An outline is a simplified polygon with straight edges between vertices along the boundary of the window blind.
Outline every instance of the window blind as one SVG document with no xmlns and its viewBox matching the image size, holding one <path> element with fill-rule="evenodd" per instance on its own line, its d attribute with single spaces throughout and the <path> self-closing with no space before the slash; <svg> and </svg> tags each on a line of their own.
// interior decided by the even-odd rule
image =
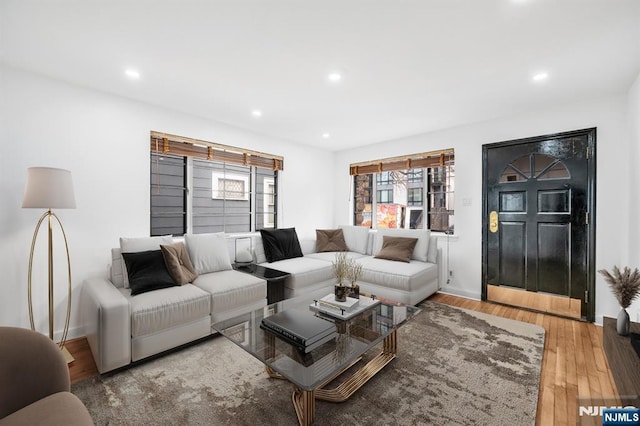
<svg viewBox="0 0 640 426">
<path fill-rule="evenodd" d="M 284 160 L 282 156 L 273 155 L 231 146 L 210 142 L 174 135 L 152 131 L 151 136 L 150 145 L 151 151 L 165 155 L 169 154 L 229 163 L 270 169 L 279 171 L 284 169 Z"/>
<path fill-rule="evenodd" d="M 357 163 L 350 164 L 350 175 L 352 176 L 379 173 L 386 171 L 408 170 L 415 168 L 429 168 L 442 167 L 453 163 L 454 159 L 454 149 L 446 149 L 444 150 L 434 151 L 396 157 L 392 157 L 383 159 Z"/>
</svg>

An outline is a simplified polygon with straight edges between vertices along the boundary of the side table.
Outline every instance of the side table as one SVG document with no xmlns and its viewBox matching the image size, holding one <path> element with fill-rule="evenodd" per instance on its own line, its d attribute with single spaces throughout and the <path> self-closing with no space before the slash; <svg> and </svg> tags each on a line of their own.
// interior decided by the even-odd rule
<svg viewBox="0 0 640 426">
<path fill-rule="evenodd" d="M 623 405 L 634 405 L 640 403 L 640 358 L 633 348 L 631 344 L 629 336 L 621 336 L 616 333 L 616 322 L 615 318 L 603 317 L 603 339 L 605 353 Z M 640 333 L 640 323 L 631 322 L 631 332 Z"/>
<path fill-rule="evenodd" d="M 267 304 L 272 304 L 284 300 L 284 286 L 286 278 L 290 276 L 290 273 L 285 272 L 255 264 L 242 265 L 242 264 L 233 263 L 232 266 L 234 270 L 250 274 L 267 281 Z"/>
</svg>

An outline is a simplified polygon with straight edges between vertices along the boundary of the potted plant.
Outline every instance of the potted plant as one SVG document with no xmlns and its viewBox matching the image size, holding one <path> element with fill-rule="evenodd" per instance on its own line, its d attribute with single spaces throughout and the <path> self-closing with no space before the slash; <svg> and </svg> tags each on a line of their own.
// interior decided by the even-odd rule
<svg viewBox="0 0 640 426">
<path fill-rule="evenodd" d="M 349 267 L 349 261 L 346 253 L 338 253 L 332 263 L 334 273 L 336 277 L 336 282 L 334 290 L 335 300 L 339 302 L 345 302 L 348 292 L 348 288 L 343 283 L 343 282 L 347 275 Z"/>
<path fill-rule="evenodd" d="M 351 259 L 348 266 L 348 270 L 347 275 L 350 282 L 349 297 L 359 299 L 359 286 L 356 282 L 360 279 L 363 270 L 363 266 L 355 260 Z"/>
<path fill-rule="evenodd" d="M 621 307 L 622 308 L 617 317 L 617 332 L 621 335 L 628 335 L 630 330 L 630 320 L 629 315 L 626 309 L 630 306 L 634 299 L 640 295 L 640 273 L 636 267 L 633 272 L 627 267 L 620 271 L 617 266 L 614 266 L 611 273 L 603 269 L 598 271 L 604 278 L 611 288 Z"/>
</svg>

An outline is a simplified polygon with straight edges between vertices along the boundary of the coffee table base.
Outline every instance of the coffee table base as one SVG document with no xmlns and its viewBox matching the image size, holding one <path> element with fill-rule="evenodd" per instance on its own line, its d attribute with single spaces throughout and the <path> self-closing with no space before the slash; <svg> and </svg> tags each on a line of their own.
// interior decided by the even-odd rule
<svg viewBox="0 0 640 426">
<path fill-rule="evenodd" d="M 333 402 L 343 402 L 350 398 L 352 395 L 396 357 L 397 351 L 397 336 L 395 330 L 383 339 L 383 350 L 376 356 L 356 371 L 348 378 L 335 388 L 331 389 L 326 389 L 323 387 L 342 374 L 361 359 L 361 356 L 343 370 L 341 371 L 314 390 L 308 391 L 300 388 L 294 385 L 294 390 L 292 396 L 292 401 L 298 418 L 299 424 L 305 426 L 313 424 L 315 417 L 315 400 L 318 399 Z M 265 366 L 266 373 L 272 378 L 285 379 L 284 377 L 269 367 Z"/>
<path fill-rule="evenodd" d="M 312 425 L 315 419 L 315 391 L 306 391 L 294 386 L 294 390 L 292 396 L 292 401 L 295 409 L 299 424 L 305 426 Z"/>
</svg>

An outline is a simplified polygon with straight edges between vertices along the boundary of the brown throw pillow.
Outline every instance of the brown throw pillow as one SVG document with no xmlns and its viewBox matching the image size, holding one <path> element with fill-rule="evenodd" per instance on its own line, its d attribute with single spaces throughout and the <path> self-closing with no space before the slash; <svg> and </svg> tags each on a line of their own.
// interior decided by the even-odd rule
<svg viewBox="0 0 640 426">
<path fill-rule="evenodd" d="M 342 229 L 327 229 L 323 230 L 319 229 L 316 232 L 316 250 L 318 253 L 323 252 L 348 251 L 344 236 Z"/>
<path fill-rule="evenodd" d="M 172 278 L 177 285 L 183 285 L 194 281 L 198 276 L 189 257 L 186 247 L 181 241 L 170 245 L 160 245 L 166 266 L 169 273 Z"/>
<path fill-rule="evenodd" d="M 397 237 L 383 236 L 383 241 L 381 250 L 374 257 L 376 258 L 409 263 L 414 249 L 418 240 L 417 238 Z"/>
</svg>

